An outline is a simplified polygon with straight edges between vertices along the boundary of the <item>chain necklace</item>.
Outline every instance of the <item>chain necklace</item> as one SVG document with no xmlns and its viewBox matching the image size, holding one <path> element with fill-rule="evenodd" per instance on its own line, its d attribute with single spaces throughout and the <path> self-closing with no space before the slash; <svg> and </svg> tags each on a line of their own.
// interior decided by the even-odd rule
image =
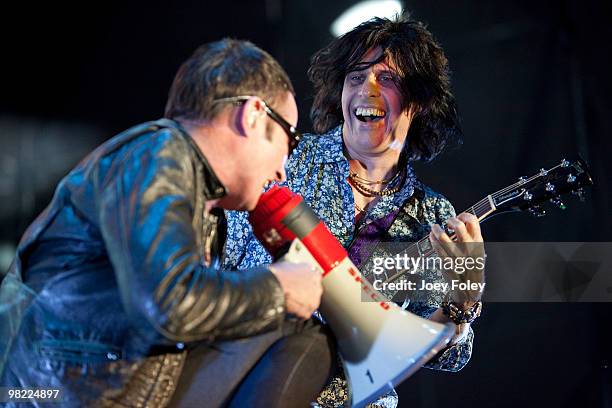
<svg viewBox="0 0 612 408">
<path fill-rule="evenodd" d="M 354 205 L 354 206 L 357 211 L 362 213 L 363 212 L 364 212 L 367 207 L 367 205 L 363 208 L 359 207 L 355 202 Z"/>
<path fill-rule="evenodd" d="M 365 196 L 380 196 L 378 197 L 388 196 L 397 193 L 400 189 L 403 183 L 399 182 L 397 186 L 389 189 L 384 189 L 380 191 L 377 191 L 370 188 L 353 176 L 353 172 L 349 175 L 349 179 L 351 183 L 356 189 L 360 193 Z M 391 179 L 395 179 L 399 172 Z"/>
<path fill-rule="evenodd" d="M 398 170 L 393 176 L 386 180 L 382 179 L 383 180 L 369 180 L 360 176 L 355 172 L 350 172 L 350 177 L 354 180 L 362 184 L 374 185 L 381 184 L 381 185 L 388 184 L 394 181 L 399 175 L 401 171 L 402 170 Z"/>
</svg>

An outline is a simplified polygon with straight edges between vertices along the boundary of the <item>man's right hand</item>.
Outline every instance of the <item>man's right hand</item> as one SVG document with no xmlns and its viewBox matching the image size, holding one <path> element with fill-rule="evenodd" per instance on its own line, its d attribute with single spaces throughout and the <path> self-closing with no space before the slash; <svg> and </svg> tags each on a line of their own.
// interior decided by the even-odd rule
<svg viewBox="0 0 612 408">
<path fill-rule="evenodd" d="M 284 292 L 287 312 L 305 320 L 311 317 L 314 311 L 319 307 L 321 296 L 323 291 L 322 284 L 322 275 L 313 267 L 306 263 L 277 262 L 270 265 L 269 268 L 279 281 Z"/>
</svg>

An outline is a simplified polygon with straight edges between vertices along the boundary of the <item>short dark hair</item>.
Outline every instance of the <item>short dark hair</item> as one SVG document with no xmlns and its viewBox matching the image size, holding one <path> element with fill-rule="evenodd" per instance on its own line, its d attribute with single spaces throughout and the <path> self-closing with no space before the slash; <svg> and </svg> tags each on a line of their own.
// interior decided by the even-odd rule
<svg viewBox="0 0 612 408">
<path fill-rule="evenodd" d="M 408 159 L 430 161 L 449 144 L 461 144 L 462 135 L 455 100 L 450 88 L 450 73 L 447 59 L 441 47 L 423 24 L 404 15 L 393 20 L 382 18 L 375 18 L 363 23 L 335 40 L 312 56 L 308 75 L 314 86 L 315 94 L 311 114 L 314 130 L 318 133 L 325 133 L 342 122 L 341 95 L 346 74 L 356 69 L 363 69 L 387 59 L 394 63 L 399 75 L 398 86 L 403 96 L 403 108 L 413 105 L 416 109 L 408 134 L 407 142 L 404 151 Z M 360 63 L 364 55 L 371 49 L 379 46 L 384 51 L 378 60 L 366 65 Z"/>
<path fill-rule="evenodd" d="M 209 120 L 215 117 L 226 105 L 212 103 L 215 99 L 243 95 L 254 95 L 260 97 L 273 106 L 277 97 L 285 92 L 295 93 L 288 75 L 272 56 L 250 42 L 232 39 L 224 39 L 219 41 L 205 44 L 199 47 L 188 60 L 181 65 L 171 86 L 165 110 L 165 117 L 173 119 Z"/>
</svg>

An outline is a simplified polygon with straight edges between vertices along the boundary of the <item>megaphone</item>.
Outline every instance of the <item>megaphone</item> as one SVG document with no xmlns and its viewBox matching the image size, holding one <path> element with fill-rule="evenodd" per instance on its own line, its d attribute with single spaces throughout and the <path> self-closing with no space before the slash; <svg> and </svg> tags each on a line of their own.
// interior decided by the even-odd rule
<svg viewBox="0 0 612 408">
<path fill-rule="evenodd" d="M 349 258 L 346 251 L 298 194 L 292 193 L 288 188 L 275 186 L 262 195 L 256 207 L 249 216 L 255 235 L 276 260 L 281 257 L 289 262 L 306 262 L 319 269 L 323 276 L 323 295 L 321 300 L 320 311 L 336 337 L 349 387 L 349 399 L 352 406 L 364 406 L 407 378 L 445 347 L 455 331 L 452 324 L 440 324 L 420 317 L 404 310 L 384 297 L 364 278 Z"/>
</svg>

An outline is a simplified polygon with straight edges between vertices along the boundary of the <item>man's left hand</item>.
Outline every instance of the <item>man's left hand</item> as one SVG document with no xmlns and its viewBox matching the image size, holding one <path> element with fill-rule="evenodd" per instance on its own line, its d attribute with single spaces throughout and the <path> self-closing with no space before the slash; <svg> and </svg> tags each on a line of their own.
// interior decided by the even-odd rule
<svg viewBox="0 0 612 408">
<path fill-rule="evenodd" d="M 443 268 L 443 273 L 451 288 L 450 295 L 452 300 L 467 307 L 481 299 L 482 293 L 477 284 L 485 282 L 484 268 L 479 266 L 484 266 L 484 246 L 479 221 L 475 215 L 468 213 L 462 213 L 456 217 L 449 218 L 446 224 L 449 230 L 454 232 L 453 240 L 438 224 L 433 224 L 429 237 L 438 255 L 442 258 L 453 258 L 454 271 Z M 461 283 L 467 284 L 467 286 L 461 285 Z"/>
</svg>

